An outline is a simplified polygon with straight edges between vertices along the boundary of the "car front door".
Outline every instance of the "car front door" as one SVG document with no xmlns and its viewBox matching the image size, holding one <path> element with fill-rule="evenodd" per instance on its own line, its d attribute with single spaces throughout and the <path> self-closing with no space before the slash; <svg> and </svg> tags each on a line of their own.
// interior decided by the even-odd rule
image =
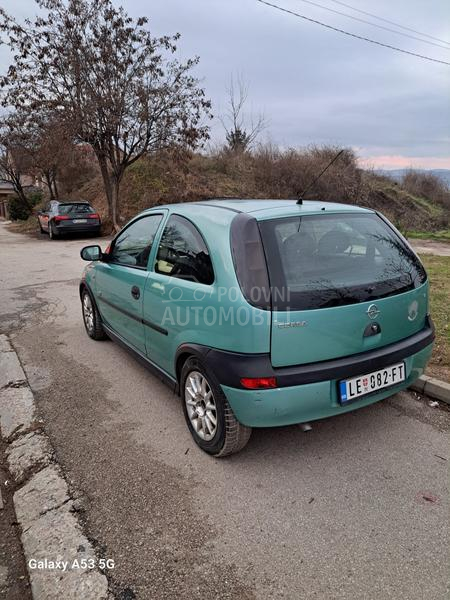
<svg viewBox="0 0 450 600">
<path fill-rule="evenodd" d="M 165 225 L 157 251 L 145 287 L 143 314 L 145 329 L 147 356 L 156 364 L 170 374 L 174 376 L 174 354 L 180 343 L 193 340 L 196 336 L 200 339 L 205 339 L 203 311 L 210 304 L 213 291 L 214 271 L 207 246 L 200 232 L 192 222 L 180 215 L 172 214 Z"/>
<path fill-rule="evenodd" d="M 98 264 L 95 277 L 95 294 L 99 310 L 105 323 L 109 327 L 129 344 L 145 355 L 145 337 L 142 320 L 143 299 L 145 283 L 148 276 L 147 265 L 152 248 L 153 241 L 163 218 L 163 212 L 141 216 L 125 228 L 115 239 L 111 245 L 108 260 Z"/>
</svg>

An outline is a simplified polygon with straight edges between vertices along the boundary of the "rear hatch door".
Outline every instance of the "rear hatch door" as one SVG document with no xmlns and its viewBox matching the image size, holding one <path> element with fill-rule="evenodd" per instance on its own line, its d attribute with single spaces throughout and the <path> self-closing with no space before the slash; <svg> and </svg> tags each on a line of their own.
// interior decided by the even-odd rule
<svg viewBox="0 0 450 600">
<path fill-rule="evenodd" d="M 276 367 L 318 362 L 360 353 L 399 341 L 423 329 L 427 312 L 427 285 L 412 291 L 372 302 L 314 310 L 296 311 L 277 311 L 273 313 L 272 326 L 271 363 Z"/>
<path fill-rule="evenodd" d="M 269 271 L 273 303 L 271 349 L 271 360 L 274 367 L 312 363 L 353 355 L 396 342 L 416 333 L 424 327 L 428 308 L 426 274 L 419 260 L 392 228 L 373 212 L 310 215 L 262 221 L 260 225 Z"/>
<path fill-rule="evenodd" d="M 59 205 L 59 215 L 64 217 L 64 226 L 69 225 L 98 225 L 99 221 L 98 215 L 89 204 L 80 204 L 73 203 L 75 204 L 63 204 Z"/>
</svg>

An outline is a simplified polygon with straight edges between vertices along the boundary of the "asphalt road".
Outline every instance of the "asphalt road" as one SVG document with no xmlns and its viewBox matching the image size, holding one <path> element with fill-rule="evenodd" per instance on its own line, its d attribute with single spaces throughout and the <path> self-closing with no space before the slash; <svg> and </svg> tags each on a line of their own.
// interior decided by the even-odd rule
<svg viewBox="0 0 450 600">
<path fill-rule="evenodd" d="M 185 425 L 179 400 L 127 353 L 110 341 L 98 342 L 88 339 L 82 324 L 77 284 L 83 265 L 78 252 L 89 240 L 50 240 L 11 233 L 0 224 L 0 330 L 10 334 L 28 376 L 57 455 L 79 499 L 79 505 L 86 532 L 101 554 L 116 561 L 108 576 L 118 599 L 244 599 L 248 598 L 401 599 L 446 598 L 447 554 L 449 543 L 448 518 L 449 413 L 433 407 L 407 393 L 347 415 L 314 423 L 312 431 L 304 432 L 298 426 L 255 431 L 245 451 L 228 459 L 214 460 L 196 448 Z"/>
</svg>

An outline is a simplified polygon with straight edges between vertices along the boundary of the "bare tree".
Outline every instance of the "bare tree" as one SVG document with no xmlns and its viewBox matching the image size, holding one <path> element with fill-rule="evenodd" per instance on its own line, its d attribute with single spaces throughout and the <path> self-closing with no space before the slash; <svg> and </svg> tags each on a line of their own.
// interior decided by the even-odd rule
<svg viewBox="0 0 450 600">
<path fill-rule="evenodd" d="M 209 115 L 210 104 L 191 71 L 198 61 L 198 57 L 182 63 L 169 57 L 174 53 L 179 36 L 154 38 L 146 28 L 147 19 L 143 17 L 136 19 L 129 17 L 122 7 L 115 8 L 110 0 L 36 0 L 37 5 L 45 12 L 45 16 L 19 23 L 0 9 L 0 30 L 6 34 L 6 41 L 13 53 L 14 60 L 5 76 L 0 79 L 4 105 L 42 107 L 58 111 L 73 128 L 77 140 L 91 145 L 99 163 L 112 224 L 116 231 L 120 226 L 120 210 L 119 191 L 125 170 L 144 154 L 177 145 L 194 148 L 208 138 L 208 128 L 202 120 Z"/>
<path fill-rule="evenodd" d="M 236 84 L 232 75 L 229 88 L 227 89 L 228 101 L 228 107 L 225 116 L 220 118 L 220 120 L 225 130 L 227 143 L 230 150 L 237 153 L 244 152 L 251 149 L 258 137 L 267 126 L 265 118 L 262 113 L 255 118 L 251 114 L 249 118 L 245 113 L 245 105 L 248 99 L 248 85 L 241 76 L 237 76 Z"/>
<path fill-rule="evenodd" d="M 32 173 L 46 185 L 51 200 L 59 198 L 58 187 L 58 181 L 60 173 L 71 160 L 74 149 L 74 145 L 72 141 L 73 135 L 67 124 L 58 112 L 33 112 L 30 116 L 27 129 L 24 133 L 24 152 L 28 152 L 32 168 Z"/>
<path fill-rule="evenodd" d="M 20 124 L 14 116 L 9 115 L 0 122 L 0 180 L 11 184 L 15 192 L 23 205 L 29 208 L 29 202 L 25 192 L 23 180 L 25 175 L 29 172 L 30 166 L 29 156 L 23 151 L 17 131 Z"/>
<path fill-rule="evenodd" d="M 67 196 L 79 197 L 79 191 L 81 187 L 90 181 L 96 176 L 98 171 L 96 158 L 90 145 L 84 143 L 72 145 L 65 159 L 63 164 L 59 166 L 57 177 L 58 193 Z"/>
<path fill-rule="evenodd" d="M 15 177 L 22 181 L 25 169 L 27 175 L 43 182 L 48 188 L 50 199 L 58 199 L 58 189 L 57 185 L 59 173 L 70 160 L 74 150 L 71 133 L 58 113 L 32 111 L 28 108 L 24 108 L 9 114 L 3 122 L 4 142 L 8 147 L 8 161 L 9 169 L 20 170 L 20 177 Z"/>
</svg>

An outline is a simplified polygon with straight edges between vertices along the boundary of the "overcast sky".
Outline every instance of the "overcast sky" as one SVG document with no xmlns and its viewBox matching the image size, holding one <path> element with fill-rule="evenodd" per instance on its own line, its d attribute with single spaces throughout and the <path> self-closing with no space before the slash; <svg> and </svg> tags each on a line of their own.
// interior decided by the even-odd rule
<svg viewBox="0 0 450 600">
<path fill-rule="evenodd" d="M 213 103 L 214 115 L 223 114 L 226 109 L 226 90 L 232 74 L 241 74 L 249 84 L 248 112 L 264 112 L 269 127 L 263 136 L 283 146 L 302 146 L 312 143 L 329 143 L 350 146 L 371 165 L 388 168 L 413 166 L 427 168 L 450 168 L 450 66 L 429 62 L 351 38 L 263 5 L 255 0 L 122 0 L 122 4 L 132 16 L 145 15 L 149 17 L 151 30 L 156 35 L 180 32 L 179 53 L 182 58 L 199 54 L 201 61 L 196 71 Z M 446 0 L 341 0 L 347 4 L 443 40 L 450 42 L 450 2 Z M 274 3 L 330 25 L 429 57 L 450 62 L 450 45 L 445 49 L 388 32 L 329 12 L 301 0 L 268 0 Z M 18 17 L 31 16 L 36 12 L 33 0 L 1 0 L 1 6 Z M 389 27 L 393 26 L 363 15 L 330 0 L 313 0 L 318 4 Z M 220 122 L 214 121 L 213 138 L 219 141 L 224 137 Z M 0 48 L 0 70 L 5 71 L 8 60 L 6 51 Z"/>
</svg>

